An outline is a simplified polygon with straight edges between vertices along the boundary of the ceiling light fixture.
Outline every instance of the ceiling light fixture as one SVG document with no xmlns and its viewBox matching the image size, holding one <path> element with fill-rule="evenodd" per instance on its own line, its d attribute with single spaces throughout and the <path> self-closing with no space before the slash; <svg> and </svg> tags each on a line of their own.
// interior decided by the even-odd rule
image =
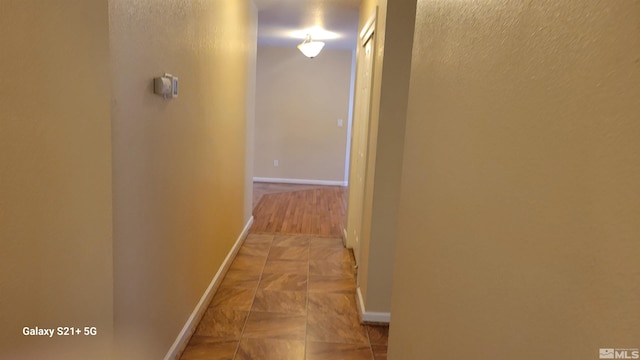
<svg viewBox="0 0 640 360">
<path fill-rule="evenodd" d="M 325 44 L 324 42 L 316 41 L 312 41 L 311 35 L 307 34 L 305 40 L 300 44 L 297 47 L 306 57 L 313 58 L 319 54 Z"/>
</svg>

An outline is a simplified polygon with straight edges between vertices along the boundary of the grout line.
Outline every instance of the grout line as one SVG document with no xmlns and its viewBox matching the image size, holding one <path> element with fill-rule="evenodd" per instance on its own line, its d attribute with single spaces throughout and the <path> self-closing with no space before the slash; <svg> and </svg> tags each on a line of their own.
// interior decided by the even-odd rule
<svg viewBox="0 0 640 360">
<path fill-rule="evenodd" d="M 276 235 L 272 235 L 272 237 L 270 245 L 269 250 L 265 258 L 263 266 L 259 276 L 258 282 L 254 291 L 254 292 L 247 316 L 243 325 L 239 340 L 234 353 L 233 359 L 236 359 L 239 349 L 249 317 L 251 313 L 251 310 L 254 304 L 256 295 L 260 285 L 264 272 L 271 250 L 273 246 L 273 241 Z M 247 236 L 251 235 L 250 232 Z"/>
</svg>

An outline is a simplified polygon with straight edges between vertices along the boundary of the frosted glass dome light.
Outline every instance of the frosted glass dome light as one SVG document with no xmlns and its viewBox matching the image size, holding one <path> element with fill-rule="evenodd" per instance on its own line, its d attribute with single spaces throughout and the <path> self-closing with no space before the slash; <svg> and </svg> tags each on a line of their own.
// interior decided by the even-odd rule
<svg viewBox="0 0 640 360">
<path fill-rule="evenodd" d="M 308 35 L 303 42 L 296 47 L 307 57 L 312 58 L 318 55 L 321 51 L 325 44 L 324 42 L 317 41 L 313 41 L 310 35 Z"/>
</svg>

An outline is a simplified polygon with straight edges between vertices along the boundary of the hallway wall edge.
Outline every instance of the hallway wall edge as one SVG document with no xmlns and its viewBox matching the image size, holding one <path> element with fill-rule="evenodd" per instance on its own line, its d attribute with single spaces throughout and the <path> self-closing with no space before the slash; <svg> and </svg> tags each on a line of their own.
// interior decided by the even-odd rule
<svg viewBox="0 0 640 360">
<path fill-rule="evenodd" d="M 195 330 L 217 290 L 231 264 L 247 236 L 254 220 L 253 216 L 251 216 L 244 227 L 238 238 L 205 291 L 197 305 L 164 358 L 164 360 L 178 360 L 182 354 Z"/>
</svg>

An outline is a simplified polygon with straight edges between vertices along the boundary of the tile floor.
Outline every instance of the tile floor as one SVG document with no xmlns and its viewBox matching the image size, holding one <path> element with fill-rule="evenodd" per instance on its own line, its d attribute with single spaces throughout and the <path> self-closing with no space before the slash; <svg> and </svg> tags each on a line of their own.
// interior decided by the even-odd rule
<svg viewBox="0 0 640 360">
<path fill-rule="evenodd" d="M 364 326 L 359 323 L 355 299 L 355 276 L 349 251 L 343 247 L 341 239 L 303 235 L 249 234 L 216 293 L 181 358 L 187 360 L 251 359 L 256 360 L 318 360 L 322 359 L 357 360 L 386 359 L 388 327 Z"/>
</svg>

